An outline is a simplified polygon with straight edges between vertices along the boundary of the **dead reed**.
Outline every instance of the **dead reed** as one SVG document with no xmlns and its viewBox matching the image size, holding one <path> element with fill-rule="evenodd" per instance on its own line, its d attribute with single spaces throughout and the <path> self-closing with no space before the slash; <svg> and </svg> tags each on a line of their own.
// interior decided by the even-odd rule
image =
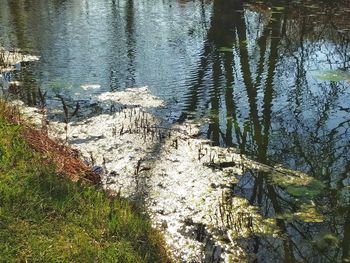
<svg viewBox="0 0 350 263">
<path fill-rule="evenodd" d="M 21 126 L 21 134 L 25 140 L 33 149 L 46 157 L 48 163 L 53 162 L 56 167 L 56 172 L 69 178 L 73 181 L 79 181 L 79 180 L 95 184 L 99 184 L 101 180 L 100 176 L 94 173 L 87 164 L 86 164 L 79 158 L 79 154 L 77 151 L 50 138 L 46 132 L 35 128 L 21 117 L 19 110 L 16 107 L 7 105 L 5 102 L 0 101 L 0 111 L 9 123 Z"/>
</svg>

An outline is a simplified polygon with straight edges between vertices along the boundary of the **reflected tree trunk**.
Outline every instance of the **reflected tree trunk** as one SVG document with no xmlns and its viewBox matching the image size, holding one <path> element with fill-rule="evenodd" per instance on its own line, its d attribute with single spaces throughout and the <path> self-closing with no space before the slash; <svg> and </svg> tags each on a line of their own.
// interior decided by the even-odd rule
<svg viewBox="0 0 350 263">
<path fill-rule="evenodd" d="M 134 1 L 132 0 L 127 0 L 126 5 L 126 27 L 125 25 L 126 36 L 127 56 L 129 61 L 127 67 L 127 72 L 128 74 L 126 80 L 127 80 L 126 85 L 127 87 L 131 87 L 135 85 L 135 56 L 134 51 L 135 53 L 136 43 L 134 33 L 135 29 L 134 28 Z"/>
</svg>

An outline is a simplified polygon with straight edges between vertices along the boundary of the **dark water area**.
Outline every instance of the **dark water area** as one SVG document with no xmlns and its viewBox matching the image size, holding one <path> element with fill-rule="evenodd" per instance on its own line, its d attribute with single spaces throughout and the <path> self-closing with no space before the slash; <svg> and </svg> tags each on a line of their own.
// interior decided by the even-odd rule
<svg viewBox="0 0 350 263">
<path fill-rule="evenodd" d="M 153 94 L 162 98 L 167 104 L 164 115 L 174 123 L 191 119 L 203 122 L 203 136 L 212 140 L 215 145 L 238 148 L 240 152 L 262 163 L 270 165 L 279 164 L 287 168 L 304 172 L 315 178 L 315 183 L 306 187 L 295 187 L 271 180 L 271 176 L 263 172 L 248 171 L 232 189 L 232 194 L 241 196 L 257 207 L 263 216 L 276 218 L 280 236 L 254 235 L 240 239 L 251 256 L 250 262 L 350 262 L 350 26 L 350 1 L 242 1 L 238 0 L 188 1 L 112 0 L 90 1 L 85 0 L 61 1 L 0 0 L 0 46 L 10 50 L 18 48 L 24 52 L 40 56 L 40 61 L 22 66 L 21 70 L 3 77 L 23 82 L 23 88 L 17 93 L 28 105 L 38 105 L 38 88 L 46 90 L 53 99 L 57 89 L 63 89 L 72 100 L 83 84 L 97 84 L 102 86 L 97 92 L 121 90 L 130 87 L 147 86 Z M 310 212 L 305 220 L 289 216 L 309 204 L 316 205 L 317 216 Z"/>
</svg>

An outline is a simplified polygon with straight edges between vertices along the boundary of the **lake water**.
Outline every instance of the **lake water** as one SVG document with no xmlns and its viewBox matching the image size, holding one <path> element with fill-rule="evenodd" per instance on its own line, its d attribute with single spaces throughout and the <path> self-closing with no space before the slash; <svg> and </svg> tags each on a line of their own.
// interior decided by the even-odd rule
<svg viewBox="0 0 350 263">
<path fill-rule="evenodd" d="M 160 114 L 172 124 L 190 119 L 202 123 L 202 136 L 223 147 L 236 147 L 242 153 L 264 164 L 282 166 L 307 173 L 315 178 L 315 182 L 307 187 L 296 187 L 272 180 L 269 174 L 248 170 L 232 188 L 232 194 L 246 198 L 253 205 L 257 205 L 262 216 L 276 218 L 281 235 L 278 240 L 272 235 L 253 235 L 239 238 L 251 255 L 251 262 L 350 262 L 350 23 L 350 1 L 294 1 L 288 5 L 282 1 L 251 1 L 229 0 L 202 1 L 112 0 L 91 1 L 83 0 L 61 1 L 0 0 L 0 46 L 10 50 L 18 48 L 23 52 L 40 56 L 39 62 L 22 65 L 21 69 L 2 77 L 6 79 L 21 81 L 24 88 L 9 96 L 18 96 L 29 105 L 39 105 L 38 87 L 46 91 L 51 107 L 55 107 L 55 94 L 60 91 L 70 101 L 78 100 L 77 94 L 82 92 L 81 86 L 89 84 L 101 85 L 94 93 L 122 90 L 129 87 L 147 86 L 153 95 L 161 97 L 168 105 Z M 310 210 L 307 218 L 291 216 L 299 206 L 316 205 L 317 216 Z"/>
</svg>

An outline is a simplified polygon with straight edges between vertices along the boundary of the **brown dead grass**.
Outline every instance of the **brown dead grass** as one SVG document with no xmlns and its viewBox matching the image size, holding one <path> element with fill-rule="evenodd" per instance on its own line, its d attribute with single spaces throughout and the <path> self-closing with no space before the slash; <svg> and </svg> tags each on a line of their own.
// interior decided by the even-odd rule
<svg viewBox="0 0 350 263">
<path fill-rule="evenodd" d="M 52 163 L 55 165 L 57 173 L 66 177 L 74 181 L 82 181 L 97 185 L 101 182 L 101 178 L 98 174 L 94 173 L 88 165 L 79 158 L 79 152 L 55 140 L 50 138 L 45 130 L 39 130 L 22 118 L 18 108 L 8 105 L 4 102 L 0 101 L 0 111 L 9 123 L 21 126 L 21 134 L 26 142 L 36 151 L 43 155 L 46 159 L 48 164 Z"/>
</svg>

